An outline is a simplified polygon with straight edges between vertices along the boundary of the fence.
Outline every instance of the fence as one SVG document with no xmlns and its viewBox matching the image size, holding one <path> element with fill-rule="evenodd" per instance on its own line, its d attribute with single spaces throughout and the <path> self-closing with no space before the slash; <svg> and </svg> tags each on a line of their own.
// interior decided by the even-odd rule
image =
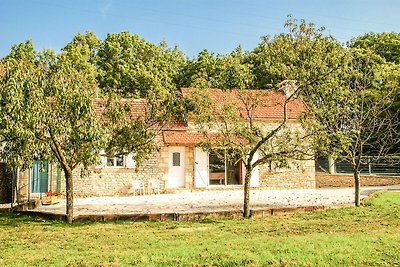
<svg viewBox="0 0 400 267">
<path fill-rule="evenodd" d="M 375 157 L 363 157 L 362 160 L 363 164 L 361 164 L 360 168 L 361 174 L 368 175 L 377 175 L 396 176 L 400 176 L 400 157 L 383 157 L 378 159 Z M 352 174 L 352 168 L 350 163 L 341 158 L 335 159 L 334 166 L 335 172 L 337 173 Z M 324 157 L 320 157 L 316 159 L 316 172 L 328 172 L 329 166 L 328 159 Z"/>
</svg>

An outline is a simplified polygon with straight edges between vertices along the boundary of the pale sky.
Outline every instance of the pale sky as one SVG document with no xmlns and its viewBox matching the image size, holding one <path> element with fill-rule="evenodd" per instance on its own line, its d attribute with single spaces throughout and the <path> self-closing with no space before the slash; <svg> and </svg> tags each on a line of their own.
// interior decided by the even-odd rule
<svg viewBox="0 0 400 267">
<path fill-rule="evenodd" d="M 252 50 L 259 42 L 261 36 L 276 34 L 285 31 L 283 26 L 288 14 L 296 18 L 313 22 L 318 26 L 325 26 L 327 31 L 343 43 L 356 36 L 369 32 L 400 32 L 400 1 L 396 0 L 250 0 L 130 0 L 24 0 L 0 0 L 0 57 L 7 55 L 12 45 L 32 38 L 37 50 L 48 48 L 58 51 L 63 47 L 79 32 L 92 31 L 103 40 L 107 34 L 128 31 L 156 44 L 164 40 L 171 46 L 177 45 L 187 56 L 192 57 L 198 54 L 201 50 L 206 49 L 212 52 L 226 54 L 240 44 L 244 50 Z"/>
</svg>

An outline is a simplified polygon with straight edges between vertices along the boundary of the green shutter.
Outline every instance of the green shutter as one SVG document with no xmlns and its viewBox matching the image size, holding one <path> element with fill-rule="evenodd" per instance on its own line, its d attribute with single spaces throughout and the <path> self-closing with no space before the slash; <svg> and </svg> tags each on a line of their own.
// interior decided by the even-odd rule
<svg viewBox="0 0 400 267">
<path fill-rule="evenodd" d="M 30 174 L 31 189 L 31 193 L 44 193 L 48 191 L 48 162 L 46 161 L 42 161 L 36 160 L 38 161 L 35 161 L 31 169 Z"/>
</svg>

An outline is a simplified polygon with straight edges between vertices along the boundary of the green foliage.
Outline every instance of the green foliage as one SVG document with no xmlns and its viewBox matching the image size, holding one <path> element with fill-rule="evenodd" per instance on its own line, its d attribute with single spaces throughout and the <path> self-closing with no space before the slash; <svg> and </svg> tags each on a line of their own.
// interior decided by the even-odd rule
<svg viewBox="0 0 400 267">
<path fill-rule="evenodd" d="M 73 187 L 72 188 L 73 172 L 76 168 L 83 168 L 83 172 L 87 174 L 88 168 L 99 161 L 99 152 L 103 149 L 124 154 L 134 151 L 138 166 L 150 153 L 158 148 L 155 139 L 162 127 L 166 125 L 176 112 L 172 106 L 175 99 L 171 92 L 167 102 L 156 100 L 154 92 L 149 92 L 148 98 L 143 105 L 118 108 L 119 103 L 129 103 L 130 100 L 112 99 L 104 103 L 103 110 L 95 110 L 94 103 L 97 87 L 97 68 L 92 62 L 99 42 L 92 33 L 88 33 L 84 36 L 78 34 L 58 55 L 48 51 L 36 54 L 30 41 L 14 47 L 10 56 L 0 61 L 0 140 L 3 148 L 0 152 L 0 158 L 6 160 L 10 167 L 30 168 L 34 160 L 39 159 L 58 162 L 64 171 L 66 179 L 68 220 L 72 221 Z M 139 116 L 132 116 L 136 108 L 147 109 Z"/>
<path fill-rule="evenodd" d="M 383 58 L 388 62 L 393 62 L 398 70 L 398 64 L 400 64 L 400 34 L 395 32 L 371 33 L 373 32 L 360 36 L 359 36 L 351 40 L 348 45 L 351 47 L 356 48 L 371 50 L 376 54 Z M 393 99 L 394 103 L 393 112 L 395 112 L 400 109 L 400 89 L 398 89 Z M 395 75 L 399 71 L 397 70 L 393 71 L 393 69 L 385 69 L 389 74 L 391 73 Z"/>
<path fill-rule="evenodd" d="M 16 45 L 11 46 L 11 51 L 9 55 L 4 58 L 8 59 L 12 58 L 18 60 L 23 59 L 31 63 L 36 62 L 37 58 L 37 53 L 34 48 L 32 40 L 31 39 Z"/>
<path fill-rule="evenodd" d="M 289 16 L 285 26 L 287 33 L 281 33 L 272 38 L 265 36 L 262 41 L 249 56 L 249 60 L 254 66 L 255 86 L 258 88 L 276 88 L 277 84 L 285 80 L 295 80 L 298 90 L 298 95 L 301 91 L 320 83 L 325 82 L 326 77 L 340 66 L 343 55 L 343 50 L 339 43 L 331 36 L 324 36 L 324 28 L 315 28 L 314 23 L 308 23 L 304 20 L 299 21 Z"/>
<path fill-rule="evenodd" d="M 383 58 L 385 58 L 387 62 L 392 62 L 398 64 L 400 63 L 400 33 L 395 32 L 391 32 L 375 33 L 371 32 L 361 36 L 356 37 L 351 40 L 348 45 L 354 48 L 371 49 L 375 53 Z"/>
<path fill-rule="evenodd" d="M 318 129 L 318 138 L 326 138 L 327 143 L 319 143 L 319 148 L 333 155 L 346 153 L 350 162 L 361 154 L 370 155 L 383 155 L 389 151 L 396 142 L 395 131 L 398 126 L 398 110 L 394 113 L 391 109 L 398 85 L 399 71 L 398 67 L 392 64 L 388 64 L 379 56 L 367 49 L 348 49 L 345 62 L 331 79 L 331 87 L 325 88 L 315 87 L 307 92 L 310 106 L 318 122 L 323 127 Z"/>
<path fill-rule="evenodd" d="M 122 32 L 117 34 L 108 34 L 106 38 L 99 49 L 97 62 L 98 68 L 98 77 L 99 85 L 104 93 L 112 92 L 124 97 L 146 97 L 152 94 L 162 97 L 167 97 L 176 90 L 176 82 L 183 60 L 183 54 L 176 48 L 172 49 L 168 48 L 166 44 L 162 43 L 158 46 L 148 42 L 136 35 L 132 35 L 128 32 Z"/>
<path fill-rule="evenodd" d="M 101 42 L 93 32 L 87 32 L 83 35 L 79 33 L 73 37 L 73 38 L 70 43 L 69 43 L 61 50 L 68 52 L 76 51 L 82 58 L 82 60 L 86 60 L 92 64 L 95 65 L 96 63 L 96 59 L 98 51 L 101 45 Z"/>
<path fill-rule="evenodd" d="M 236 89 L 252 88 L 253 82 L 253 75 L 251 69 L 252 68 L 251 64 L 245 62 L 245 55 L 239 46 L 234 51 L 227 55 L 216 55 L 205 50 L 201 51 L 197 57 L 187 61 L 182 70 L 180 85 L 184 87 L 203 88 Z"/>
<path fill-rule="evenodd" d="M 22 166 L 27 169 L 35 158 L 63 161 L 67 161 L 62 163 L 74 168 L 80 163 L 87 167 L 96 161 L 96 156 L 92 153 L 104 145 L 104 138 L 94 114 L 92 102 L 96 86 L 96 72 L 93 66 L 89 64 L 82 58 L 80 53 L 71 48 L 68 52 L 64 51 L 54 61 L 52 53 L 47 53 L 49 60 L 32 62 L 32 56 L 11 56 L 2 61 L 1 94 L 2 102 L 0 106 L 3 116 L 1 120 L 2 126 L 2 135 L 7 142 L 3 151 L 5 159 L 13 166 Z M 55 148 L 56 144 L 62 150 L 62 154 Z"/>
<path fill-rule="evenodd" d="M 39 67 L 31 61 L 32 57 L 18 59 L 11 57 L 0 62 L 0 114 L 2 114 L 0 118 L 0 138 L 4 148 L 0 151 L 2 159 L 6 160 L 11 165 L 19 165 L 28 168 L 33 160 L 45 152 L 43 146 L 36 140 L 34 131 L 37 124 L 40 120 L 37 115 L 42 109 L 46 105 L 43 99 L 42 88 L 45 86 L 44 79 L 45 74 L 43 68 Z M 32 99 L 38 100 L 33 103 Z"/>
</svg>

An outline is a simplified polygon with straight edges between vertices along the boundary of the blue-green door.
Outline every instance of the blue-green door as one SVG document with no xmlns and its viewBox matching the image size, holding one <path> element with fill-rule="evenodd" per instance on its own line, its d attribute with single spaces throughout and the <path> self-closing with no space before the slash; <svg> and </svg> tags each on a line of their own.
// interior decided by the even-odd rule
<svg viewBox="0 0 400 267">
<path fill-rule="evenodd" d="M 30 174 L 30 183 L 31 193 L 44 193 L 48 191 L 48 162 L 46 161 L 41 161 L 37 160 L 39 161 L 35 161 L 31 169 Z"/>
</svg>

